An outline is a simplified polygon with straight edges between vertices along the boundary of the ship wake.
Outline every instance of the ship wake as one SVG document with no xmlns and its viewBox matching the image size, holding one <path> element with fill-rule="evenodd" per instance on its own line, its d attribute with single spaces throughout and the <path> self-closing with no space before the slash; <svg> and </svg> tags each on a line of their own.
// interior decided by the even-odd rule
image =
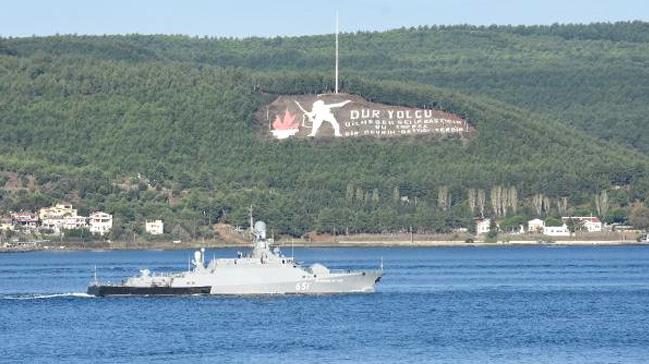
<svg viewBox="0 0 649 364">
<path fill-rule="evenodd" d="M 83 292 L 68 292 L 66 293 L 41 293 L 37 294 L 35 293 L 31 293 L 13 294 L 0 296 L 0 300 L 43 300 L 50 299 L 73 298 L 94 298 L 94 296 L 88 294 Z"/>
</svg>

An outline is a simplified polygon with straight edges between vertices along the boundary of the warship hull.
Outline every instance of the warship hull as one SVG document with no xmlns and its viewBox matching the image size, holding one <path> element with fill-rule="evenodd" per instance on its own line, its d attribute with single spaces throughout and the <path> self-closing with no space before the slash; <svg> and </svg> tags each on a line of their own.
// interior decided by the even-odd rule
<svg viewBox="0 0 649 364">
<path fill-rule="evenodd" d="M 125 286 L 103 285 L 93 285 L 88 287 L 87 294 L 100 297 L 113 296 L 146 296 L 159 295 L 163 296 L 180 295 L 188 295 L 209 294 L 211 287 L 208 286 L 204 287 L 135 287 Z"/>
<path fill-rule="evenodd" d="M 115 296 L 144 296 L 201 295 L 278 295 L 284 294 L 307 295 L 357 293 L 369 293 L 374 292 L 374 286 L 381 278 L 382 272 L 363 272 L 350 274 L 335 275 L 331 277 L 315 278 L 307 280 L 268 283 L 228 284 L 215 282 L 215 285 L 206 285 L 186 287 L 141 287 L 118 285 L 92 285 L 88 287 L 87 293 L 98 297 Z"/>
</svg>

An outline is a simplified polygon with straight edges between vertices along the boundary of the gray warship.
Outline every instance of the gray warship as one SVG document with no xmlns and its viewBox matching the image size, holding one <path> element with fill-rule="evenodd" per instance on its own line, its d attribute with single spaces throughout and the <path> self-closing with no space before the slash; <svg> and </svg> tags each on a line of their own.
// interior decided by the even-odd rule
<svg viewBox="0 0 649 364">
<path fill-rule="evenodd" d="M 271 245 L 266 236 L 266 223 L 259 221 L 253 224 L 251 219 L 253 247 L 247 255 L 239 253 L 236 258 L 215 258 L 205 264 L 205 248 L 195 251 L 188 271 L 171 273 L 153 273 L 146 269 L 140 270 L 141 275 L 128 278 L 118 284 L 100 283 L 95 276 L 87 290 L 88 294 L 98 296 L 160 295 L 231 295 L 328 294 L 373 292 L 383 275 L 383 267 L 382 262 L 378 270 L 358 271 L 334 271 L 318 263 L 305 267 L 296 262 L 293 257 L 284 256 L 277 246 L 271 250 Z"/>
</svg>

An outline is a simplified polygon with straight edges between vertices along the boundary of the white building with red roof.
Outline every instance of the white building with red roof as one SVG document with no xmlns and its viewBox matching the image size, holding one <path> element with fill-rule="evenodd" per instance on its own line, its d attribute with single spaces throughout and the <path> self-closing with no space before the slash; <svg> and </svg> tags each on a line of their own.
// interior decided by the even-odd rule
<svg viewBox="0 0 649 364">
<path fill-rule="evenodd" d="M 576 217 L 561 217 L 565 224 L 566 223 L 571 220 L 574 222 L 580 223 L 587 232 L 599 232 L 603 231 L 603 225 L 598 217 L 589 216 L 589 217 L 578 216 Z"/>
<path fill-rule="evenodd" d="M 39 220 L 38 217 L 35 213 L 27 212 L 19 212 L 12 215 L 13 224 L 24 229 L 37 229 Z"/>
</svg>

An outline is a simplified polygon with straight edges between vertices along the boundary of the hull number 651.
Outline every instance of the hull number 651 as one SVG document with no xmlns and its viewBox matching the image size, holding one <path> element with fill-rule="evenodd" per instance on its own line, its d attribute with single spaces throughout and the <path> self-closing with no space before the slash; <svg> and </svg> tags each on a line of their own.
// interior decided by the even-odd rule
<svg viewBox="0 0 649 364">
<path fill-rule="evenodd" d="M 295 287 L 296 291 L 305 291 L 309 290 L 310 286 L 310 283 L 308 282 L 298 282 Z"/>
</svg>

